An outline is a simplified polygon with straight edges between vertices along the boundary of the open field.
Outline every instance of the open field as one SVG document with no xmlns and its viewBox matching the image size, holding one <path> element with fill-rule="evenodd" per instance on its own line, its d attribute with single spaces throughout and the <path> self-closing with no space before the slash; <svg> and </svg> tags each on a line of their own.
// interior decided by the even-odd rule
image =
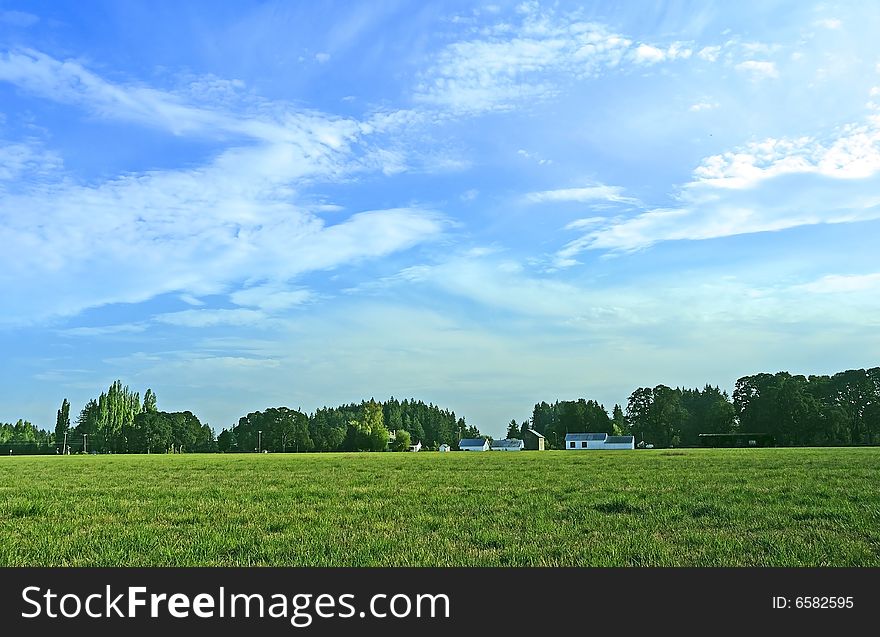
<svg viewBox="0 0 880 637">
<path fill-rule="evenodd" d="M 656 566 L 839 566 L 880 565 L 880 448 L 832 449 L 662 450 L 628 452 L 406 453 L 358 454 L 3 457 L 0 461 L 0 566 L 31 565 L 172 566 L 176 565 L 597 566 L 645 565 Z"/>
</svg>

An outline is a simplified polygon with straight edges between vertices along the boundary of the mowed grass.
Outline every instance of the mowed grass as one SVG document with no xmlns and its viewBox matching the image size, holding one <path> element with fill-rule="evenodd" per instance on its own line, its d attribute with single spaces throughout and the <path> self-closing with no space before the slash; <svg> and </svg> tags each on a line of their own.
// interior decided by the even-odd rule
<svg viewBox="0 0 880 637">
<path fill-rule="evenodd" d="M 479 453 L 2 457 L 0 465 L 0 566 L 205 566 L 238 565 L 315 566 L 880 566 L 880 449 L 840 449 L 687 450 Z"/>
</svg>

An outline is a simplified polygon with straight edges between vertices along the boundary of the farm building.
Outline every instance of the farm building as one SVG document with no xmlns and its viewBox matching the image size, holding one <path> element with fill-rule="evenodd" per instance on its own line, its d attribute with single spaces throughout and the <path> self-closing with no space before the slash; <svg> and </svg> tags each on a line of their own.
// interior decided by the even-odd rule
<svg viewBox="0 0 880 637">
<path fill-rule="evenodd" d="M 604 442 L 604 449 L 635 449 L 634 436 L 629 435 L 617 436 L 608 435 Z"/>
<path fill-rule="evenodd" d="M 601 449 L 608 434 L 606 433 L 568 433 L 565 438 L 565 448 L 574 450 L 589 449 Z"/>
<path fill-rule="evenodd" d="M 417 452 L 421 450 L 422 446 L 421 442 L 417 442 L 417 443 L 408 447 L 408 451 L 413 452 Z"/>
<path fill-rule="evenodd" d="M 541 451 L 545 450 L 545 439 L 543 435 L 536 431 L 529 428 L 524 433 L 524 448 L 527 450 L 537 450 Z"/>
<path fill-rule="evenodd" d="M 451 449 L 450 445 L 444 443 L 439 446 L 439 451 L 442 452 L 449 452 Z"/>
<path fill-rule="evenodd" d="M 494 440 L 490 446 L 490 450 L 495 451 L 519 451 L 523 449 L 524 445 L 524 441 L 520 439 L 505 439 L 501 440 Z"/>
<path fill-rule="evenodd" d="M 490 446 L 487 440 L 482 438 L 476 439 L 463 439 L 459 441 L 459 449 L 462 451 L 489 451 Z"/>
<path fill-rule="evenodd" d="M 612 436 L 606 433 L 572 433 L 566 434 L 565 443 L 565 448 L 570 450 L 633 449 L 635 448 L 634 440 L 634 436 Z"/>
</svg>

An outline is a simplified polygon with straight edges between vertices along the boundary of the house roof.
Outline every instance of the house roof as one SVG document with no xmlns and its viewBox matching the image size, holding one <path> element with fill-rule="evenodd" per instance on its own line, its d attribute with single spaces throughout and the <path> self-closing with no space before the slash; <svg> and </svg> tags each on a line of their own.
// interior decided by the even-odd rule
<svg viewBox="0 0 880 637">
<path fill-rule="evenodd" d="M 523 441 L 519 439 L 503 439 L 501 440 L 495 440 L 489 445 L 493 448 L 515 448 L 523 446 Z"/>
<path fill-rule="evenodd" d="M 623 436 L 609 436 L 605 439 L 605 443 L 616 443 L 614 444 L 630 443 L 634 442 L 634 436 L 630 435 Z"/>
<path fill-rule="evenodd" d="M 530 428 L 529 427 L 526 431 L 540 438 L 544 438 L 544 436 L 538 432 Z"/>
<path fill-rule="evenodd" d="M 606 433 L 570 433 L 565 436 L 566 441 L 605 441 L 608 436 Z"/>
<path fill-rule="evenodd" d="M 468 446 L 477 446 L 481 447 L 485 445 L 486 440 L 481 438 L 477 439 L 463 439 L 459 441 L 459 447 Z"/>
</svg>

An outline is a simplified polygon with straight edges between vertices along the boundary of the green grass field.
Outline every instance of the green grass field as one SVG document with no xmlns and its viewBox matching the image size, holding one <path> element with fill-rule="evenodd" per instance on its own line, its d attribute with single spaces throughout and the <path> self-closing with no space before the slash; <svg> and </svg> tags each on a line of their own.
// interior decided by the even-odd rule
<svg viewBox="0 0 880 637">
<path fill-rule="evenodd" d="M 164 566 L 203 565 L 378 566 L 754 566 L 880 566 L 880 449 L 859 449 L 663 450 L 624 452 L 574 452 L 363 454 L 2 457 L 0 463 L 0 566 Z"/>
</svg>

